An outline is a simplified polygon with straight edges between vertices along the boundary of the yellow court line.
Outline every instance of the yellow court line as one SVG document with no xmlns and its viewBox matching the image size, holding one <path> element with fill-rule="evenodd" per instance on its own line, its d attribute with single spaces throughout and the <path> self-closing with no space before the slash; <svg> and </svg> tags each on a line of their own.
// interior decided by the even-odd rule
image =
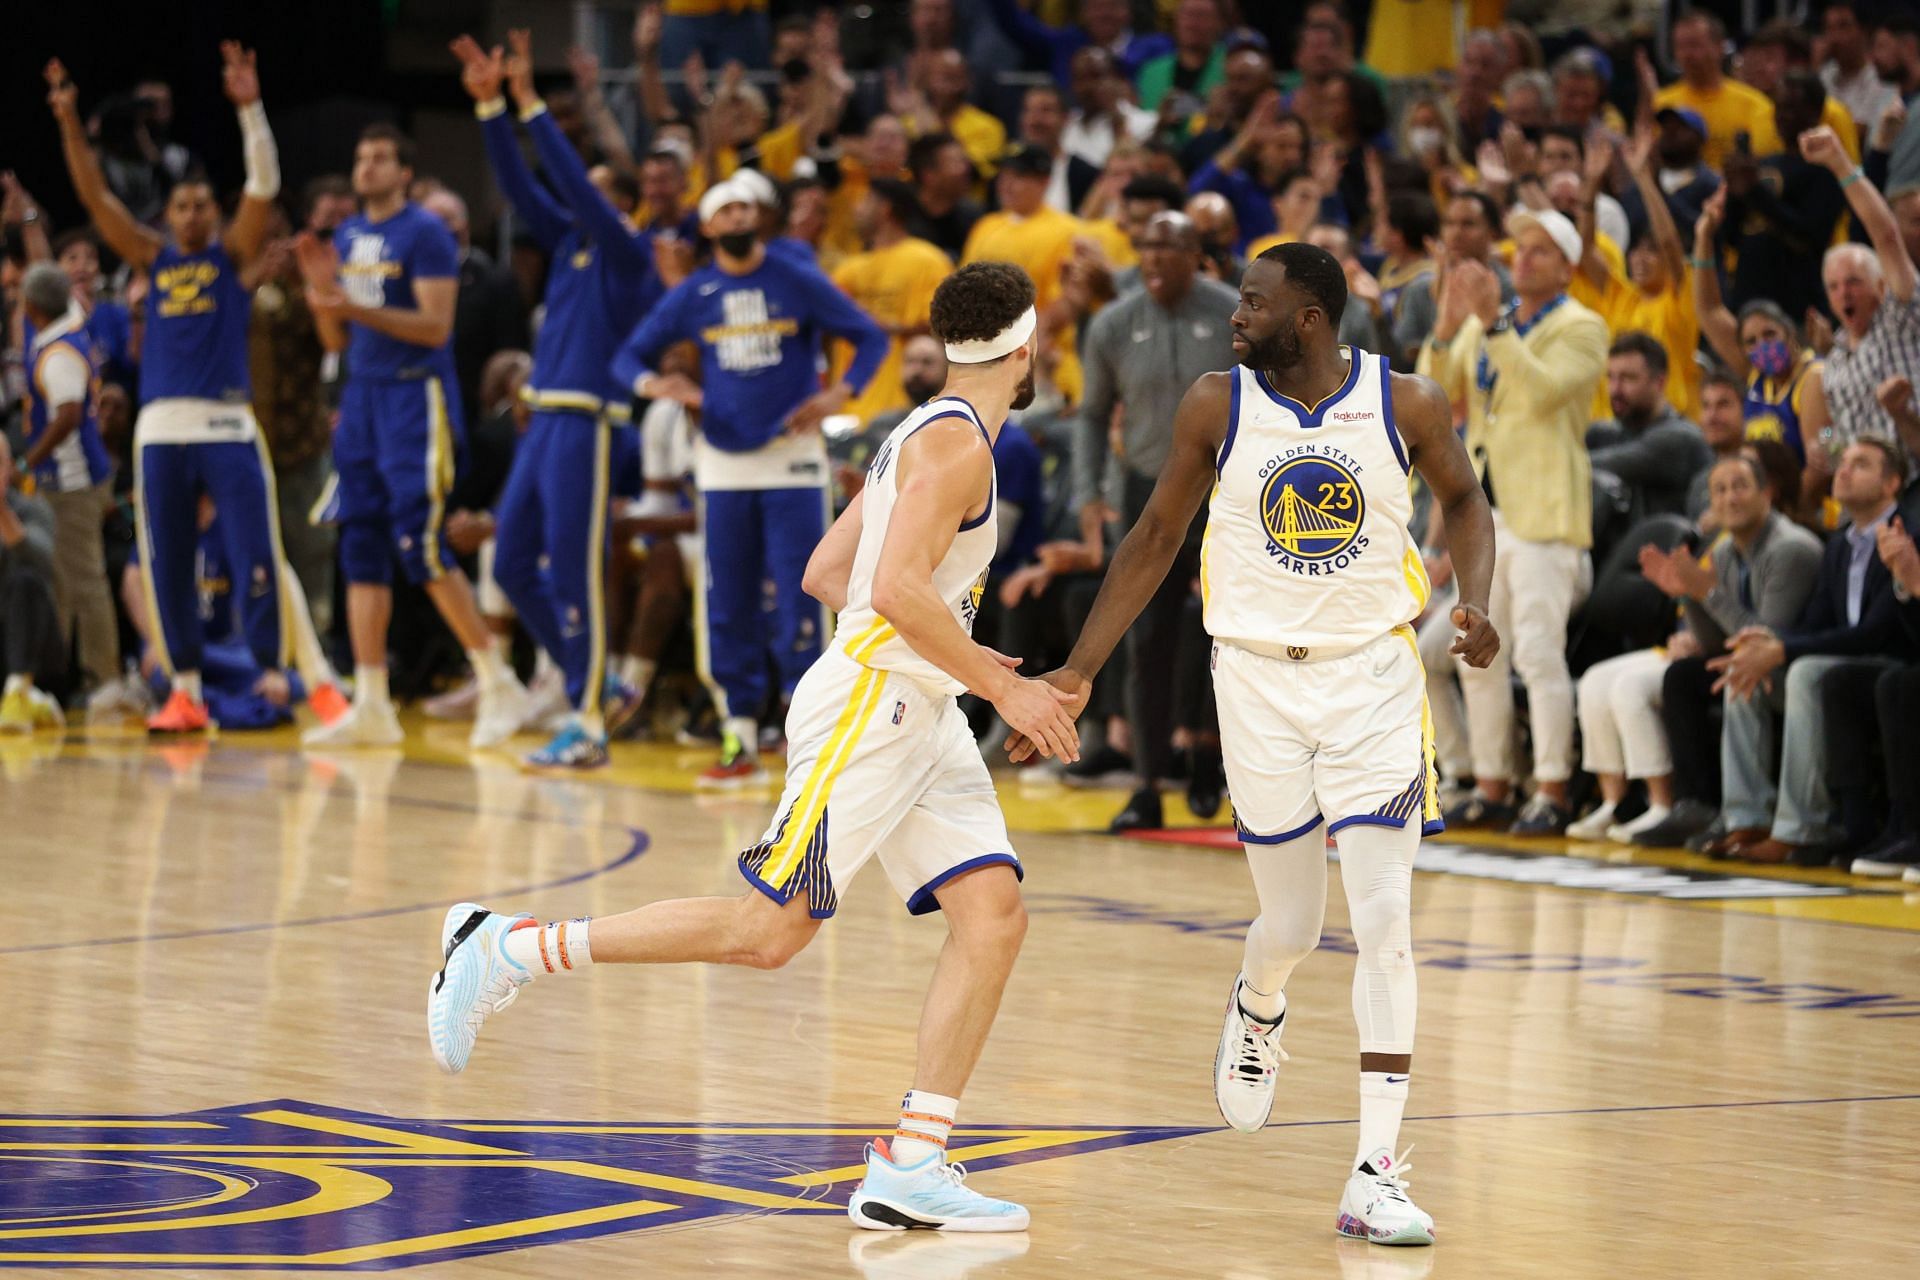
<svg viewBox="0 0 1920 1280">
<path fill-rule="evenodd" d="M 30 1239 L 117 1234 L 173 1232 L 202 1228 L 222 1228 L 310 1217 L 354 1210 L 384 1200 L 392 1191 L 391 1184 L 375 1176 L 321 1162 L 271 1159 L 229 1160 L 222 1162 L 235 1167 L 290 1173 L 315 1184 L 314 1194 L 292 1202 L 264 1208 L 162 1220 L 91 1224 L 76 1226 L 0 1230 L 0 1239 Z M 49 1256 L 38 1253 L 29 1256 L 45 1262 Z M 74 1261 L 70 1256 L 60 1255 L 60 1261 Z M 0 1255 L 1 1262 L 11 1255 Z"/>
<path fill-rule="evenodd" d="M 599 1165 L 582 1161 L 542 1161 L 514 1167 L 534 1167 L 586 1178 L 775 1210 L 822 1207 L 819 1201 L 800 1196 L 785 1196 L 673 1176 Z"/>
<path fill-rule="evenodd" d="M 877 1125 L 850 1127 L 786 1126 L 672 1126 L 637 1124 L 507 1124 L 486 1123 L 444 1126 L 474 1132 L 574 1134 L 593 1135 L 623 1134 L 677 1136 L 850 1136 L 883 1137 L 892 1131 L 891 1126 Z M 956 1128 L 953 1136 L 970 1136 L 1006 1132 L 1002 1130 L 972 1130 Z M 1023 1130 L 1022 1135 L 1036 1132 Z"/>
<path fill-rule="evenodd" d="M 512 1150 L 423 1135 L 402 1130 L 319 1115 L 311 1115 L 276 1109 L 249 1114 L 244 1118 L 385 1144 L 388 1148 L 419 1154 L 460 1155 L 523 1155 Z M 351 1154 L 380 1154 L 361 1148 L 348 1148 Z"/>
</svg>

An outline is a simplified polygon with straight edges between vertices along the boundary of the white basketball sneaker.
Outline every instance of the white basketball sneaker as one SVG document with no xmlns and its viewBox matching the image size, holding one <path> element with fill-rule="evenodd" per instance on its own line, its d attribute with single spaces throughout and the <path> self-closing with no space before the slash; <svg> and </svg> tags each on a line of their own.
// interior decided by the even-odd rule
<svg viewBox="0 0 1920 1280">
<path fill-rule="evenodd" d="M 875 1141 L 866 1147 L 866 1175 L 848 1203 L 848 1215 L 856 1227 L 879 1231 L 926 1229 L 959 1232 L 1013 1232 L 1026 1230 L 1031 1219 L 1024 1206 L 987 1197 L 966 1186 L 964 1165 L 946 1162 L 938 1151 L 914 1166 L 903 1168 L 894 1164 L 884 1141 Z"/>
<path fill-rule="evenodd" d="M 527 722 L 529 715 L 529 701 L 527 691 L 516 678 L 509 675 L 494 687 L 480 691 L 470 742 L 472 749 L 481 750 L 498 745 L 518 733 Z"/>
<path fill-rule="evenodd" d="M 1405 1177 L 1412 1167 L 1406 1158 L 1412 1147 L 1397 1160 L 1388 1148 L 1377 1149 L 1351 1174 L 1343 1193 L 1336 1227 L 1340 1234 L 1384 1245 L 1431 1245 L 1435 1238 L 1433 1219 L 1413 1204 L 1406 1192 Z"/>
<path fill-rule="evenodd" d="M 435 1061 L 450 1075 L 464 1069 L 485 1019 L 509 1006 L 533 974 L 507 956 L 501 943 L 516 921 L 532 918 L 524 913 L 512 916 L 498 914 L 468 901 L 450 907 L 442 925 L 443 967 L 430 982 L 427 1013 L 429 1036 Z"/>
<path fill-rule="evenodd" d="M 1257 1132 L 1266 1125 L 1274 1101 L 1276 1065 L 1289 1059 L 1279 1045 L 1284 1019 L 1268 1025 L 1255 1019 L 1242 1008 L 1239 996 L 1245 978 L 1237 976 L 1229 999 L 1214 1066 L 1214 1083 L 1216 1100 L 1223 1118 L 1235 1129 L 1249 1133 Z"/>
<path fill-rule="evenodd" d="M 382 703 L 377 706 L 354 702 L 345 713 L 331 723 L 316 726 L 304 732 L 301 739 L 303 746 L 321 748 L 340 748 L 360 746 L 395 746 L 403 741 L 404 733 L 391 702 Z"/>
</svg>

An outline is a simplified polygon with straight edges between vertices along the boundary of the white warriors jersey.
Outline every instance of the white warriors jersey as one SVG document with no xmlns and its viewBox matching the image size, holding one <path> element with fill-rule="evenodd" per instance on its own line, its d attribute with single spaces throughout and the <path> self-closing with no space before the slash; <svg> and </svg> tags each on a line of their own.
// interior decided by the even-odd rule
<svg viewBox="0 0 1920 1280">
<path fill-rule="evenodd" d="M 909 437 L 924 425 L 945 419 L 963 419 L 988 436 L 971 404 L 957 397 L 940 397 L 915 409 L 891 432 L 872 458 L 863 492 L 863 528 L 850 576 L 846 606 L 840 615 L 837 630 L 844 651 L 857 662 L 870 669 L 900 673 L 947 694 L 963 693 L 965 686 L 915 652 L 871 606 L 874 578 L 898 495 L 898 453 Z M 997 479 L 990 478 L 986 509 L 962 525 L 932 574 L 932 586 L 970 636 L 985 586 L 988 570 L 997 548 Z"/>
<path fill-rule="evenodd" d="M 1389 366 L 1384 357 L 1345 347 L 1349 374 L 1339 389 L 1312 408 L 1277 392 L 1263 373 L 1240 365 L 1233 370 L 1230 416 L 1205 530 L 1201 567 L 1205 628 L 1211 636 L 1248 648 L 1297 658 L 1330 656 L 1359 647 L 1418 617 L 1432 590 L 1410 525 L 1413 514 L 1407 451 L 1393 420 Z"/>
</svg>

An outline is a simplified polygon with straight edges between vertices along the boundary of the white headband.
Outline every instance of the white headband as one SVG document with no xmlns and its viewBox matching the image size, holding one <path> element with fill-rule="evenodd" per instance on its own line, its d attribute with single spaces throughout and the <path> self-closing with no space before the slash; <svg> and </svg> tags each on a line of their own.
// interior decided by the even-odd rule
<svg viewBox="0 0 1920 1280">
<path fill-rule="evenodd" d="M 993 338 L 945 343 L 946 357 L 950 363 L 965 364 L 981 364 L 1001 358 L 1025 346 L 1037 326 L 1037 313 L 1031 305 L 1019 318 Z"/>
</svg>

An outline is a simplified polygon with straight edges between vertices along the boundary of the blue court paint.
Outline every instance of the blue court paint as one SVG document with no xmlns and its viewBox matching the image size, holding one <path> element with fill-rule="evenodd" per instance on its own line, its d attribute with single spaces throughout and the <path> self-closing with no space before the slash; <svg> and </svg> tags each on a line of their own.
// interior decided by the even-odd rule
<svg viewBox="0 0 1920 1280">
<path fill-rule="evenodd" d="M 284 1100 L 163 1117 L 69 1117 L 71 1124 L 0 1125 L 0 1265 L 380 1270 L 624 1232 L 707 1224 L 778 1212 L 833 1217 L 832 1230 L 846 1230 L 845 1204 L 861 1175 L 864 1146 L 885 1126 L 542 1123 L 531 1125 L 404 1119 Z M 1210 1133 L 1213 1127 L 1066 1126 L 1060 1127 L 964 1126 L 954 1132 L 952 1149 L 977 1175 L 1004 1166 Z M 1012 1141 L 1020 1148 L 1001 1154 L 969 1154 Z"/>
</svg>

